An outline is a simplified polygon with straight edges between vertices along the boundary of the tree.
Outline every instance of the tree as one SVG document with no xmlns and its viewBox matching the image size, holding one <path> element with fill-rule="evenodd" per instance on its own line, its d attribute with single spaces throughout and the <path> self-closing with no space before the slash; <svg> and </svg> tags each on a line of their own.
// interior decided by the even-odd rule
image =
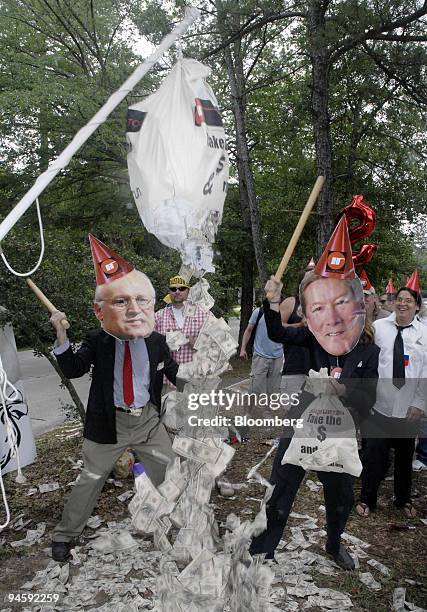
<svg viewBox="0 0 427 612">
<path fill-rule="evenodd" d="M 419 44 L 427 40 L 421 18 L 427 14 L 427 1 L 420 5 L 415 2 L 388 2 L 371 6 L 369 2 L 361 3 L 350 0 L 336 5 L 327 0 L 312 0 L 307 3 L 298 3 L 300 10 L 291 10 L 295 5 L 284 6 L 273 3 L 266 3 L 260 7 L 247 3 L 246 22 L 232 33 L 226 41 L 222 41 L 222 46 L 231 45 L 258 30 L 279 21 L 302 20 L 305 29 L 298 28 L 294 42 L 309 56 L 311 67 L 311 108 L 317 168 L 318 173 L 326 177 L 325 185 L 319 197 L 317 210 L 319 217 L 317 236 L 317 250 L 319 255 L 333 230 L 334 215 L 333 193 L 334 173 L 334 157 L 331 130 L 331 114 L 330 99 L 333 92 L 333 74 L 345 56 L 359 49 L 363 49 L 390 79 L 420 104 L 425 104 L 422 67 L 425 62 L 425 54 Z M 232 10 L 233 2 L 226 5 Z M 390 43 L 399 43 L 390 48 Z"/>
<path fill-rule="evenodd" d="M 0 15 L 1 25 L 0 43 L 2 74 L 0 78 L 1 138 L 6 172 L 11 181 L 18 176 L 10 205 L 15 204 L 52 159 L 58 156 L 75 134 L 95 113 L 139 61 L 131 47 L 132 39 L 129 30 L 128 13 L 136 4 L 134 0 L 108 0 L 102 4 L 84 0 L 71 3 L 65 0 L 53 3 L 43 0 L 19 0 L 13 3 L 2 3 Z M 126 104 L 122 104 L 77 153 L 65 171 L 61 173 L 43 194 L 42 199 L 47 206 L 46 213 L 56 224 L 86 227 L 99 217 L 105 216 L 124 208 L 131 198 L 127 185 L 126 156 L 124 132 Z M 151 74 L 140 84 L 139 94 L 147 92 L 156 76 Z"/>
<path fill-rule="evenodd" d="M 424 212 L 426 197 L 424 120 L 425 94 L 422 84 L 425 70 L 422 23 L 426 7 L 411 0 L 386 2 L 288 2 L 245 0 L 200 0 L 202 18 L 182 41 L 185 52 L 212 65 L 211 83 L 216 91 L 228 132 L 232 170 L 240 188 L 230 186 L 218 239 L 217 275 L 210 279 L 219 310 L 226 312 L 241 286 L 243 328 L 252 309 L 253 292 L 261 288 L 265 276 L 277 267 L 318 171 L 327 173 L 327 185 L 307 225 L 284 279 L 286 292 L 291 290 L 298 270 L 322 247 L 338 214 L 354 193 L 363 193 L 377 211 L 377 230 L 370 240 L 381 244 L 370 271 L 380 284 L 384 273 L 405 274 L 404 266 L 412 265 L 410 240 L 402 229 L 402 221 L 411 224 Z M 171 21 L 180 17 L 184 1 L 171 4 L 148 1 L 142 14 L 136 0 L 109 1 L 101 5 L 80 0 L 72 5 L 66 0 L 54 4 L 45 0 L 22 1 L 0 7 L 2 67 L 0 78 L 1 137 L 5 162 L 0 173 L 1 212 L 22 194 L 46 163 L 64 147 L 75 131 L 95 112 L 137 59 L 130 42 L 133 26 L 155 43 L 169 30 Z M 48 227 L 66 233 L 73 227 L 99 235 L 147 261 L 153 256 L 167 264 L 161 274 L 154 268 L 155 281 L 163 284 L 178 260 L 142 229 L 134 208 L 126 177 L 123 127 L 125 108 L 124 104 L 86 145 L 60 178 L 43 194 L 42 203 Z M 127 102 L 132 103 L 150 92 L 175 57 L 173 49 Z M 389 244 L 398 244 L 406 259 L 399 259 Z M 34 214 L 31 210 L 23 221 L 35 229 Z M 253 278 L 255 265 L 262 281 Z"/>
</svg>

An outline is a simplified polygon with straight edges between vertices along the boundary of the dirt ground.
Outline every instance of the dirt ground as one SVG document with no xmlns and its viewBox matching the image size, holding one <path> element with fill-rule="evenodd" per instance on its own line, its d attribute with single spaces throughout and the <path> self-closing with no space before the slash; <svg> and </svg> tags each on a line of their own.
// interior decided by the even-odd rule
<svg viewBox="0 0 427 612">
<path fill-rule="evenodd" d="M 16 591 L 39 570 L 45 568 L 50 558 L 50 532 L 59 519 L 65 499 L 78 472 L 72 469 L 72 462 L 80 459 L 81 433 L 75 436 L 76 422 L 44 435 L 37 440 L 38 459 L 34 464 L 25 468 L 26 484 L 20 485 L 15 482 L 13 473 L 4 477 L 6 492 L 13 522 L 22 512 L 24 521 L 30 521 L 19 531 L 9 528 L 0 533 L 0 590 L 4 593 Z M 427 472 L 414 474 L 414 501 L 418 511 L 418 518 L 408 519 L 392 506 L 392 480 L 383 482 L 378 511 L 365 520 L 352 512 L 346 531 L 371 544 L 368 556 L 381 562 L 391 570 L 391 577 L 381 579 L 382 591 L 372 592 L 360 582 L 355 572 L 340 572 L 334 576 L 316 575 L 316 585 L 349 592 L 355 611 L 391 611 L 392 590 L 400 585 L 406 587 L 406 600 L 425 608 L 427 603 L 427 526 L 419 519 L 427 519 Z M 233 498 L 224 498 L 214 492 L 212 497 L 217 521 L 222 522 L 232 512 L 245 520 L 255 516 L 259 508 L 259 501 L 264 493 L 264 488 L 257 484 L 249 484 L 239 490 Z M 268 446 L 256 439 L 236 446 L 236 454 L 225 476 L 233 483 L 245 483 L 248 471 L 267 453 Z M 112 483 L 106 484 L 94 513 L 100 515 L 104 521 L 119 520 L 128 516 L 127 502 L 120 502 L 116 497 L 134 485 L 132 479 L 122 480 L 123 488 L 118 488 Z M 325 515 L 318 507 L 324 503 L 322 492 L 312 492 L 302 483 L 293 510 L 319 519 L 319 528 L 325 524 Z M 14 549 L 9 542 L 22 539 L 28 529 L 34 529 L 39 522 L 46 522 L 46 531 L 40 543 L 30 547 Z M 51 492 L 27 496 L 26 492 L 32 487 L 55 481 L 59 482 L 60 488 Z M 271 467 L 271 457 L 259 470 L 268 479 Z M 298 525 L 297 519 L 290 519 L 284 535 L 285 541 L 290 537 L 289 527 Z M 247 369 L 247 364 L 243 364 L 233 371 L 233 378 Z M 94 532 L 87 527 L 82 536 L 83 541 Z M 361 571 L 370 571 L 369 567 L 361 559 Z M 320 545 L 313 545 L 310 550 L 321 553 Z M 317 481 L 316 473 L 308 473 L 307 478 Z M 2 506 L 0 520 L 4 521 L 4 510 Z M 356 482 L 356 499 L 360 488 Z"/>
</svg>

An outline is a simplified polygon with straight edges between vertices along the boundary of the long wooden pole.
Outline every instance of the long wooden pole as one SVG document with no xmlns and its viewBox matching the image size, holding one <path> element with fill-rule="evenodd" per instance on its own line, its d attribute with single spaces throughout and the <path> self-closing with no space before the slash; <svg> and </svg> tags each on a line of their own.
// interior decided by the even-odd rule
<svg viewBox="0 0 427 612">
<path fill-rule="evenodd" d="M 280 282 L 299 239 L 313 207 L 323 186 L 325 180 L 325 176 L 318 176 L 305 206 L 301 214 L 300 218 L 286 249 L 281 261 L 274 276 L 275 280 Z M 267 294 L 267 299 L 272 297 L 272 294 Z"/>
<path fill-rule="evenodd" d="M 52 313 L 58 310 L 48 298 L 44 294 L 30 278 L 26 279 L 28 285 L 41 302 L 46 306 L 50 313 Z M 64 329 L 69 329 L 70 325 L 66 319 L 62 319 L 61 323 Z"/>
</svg>

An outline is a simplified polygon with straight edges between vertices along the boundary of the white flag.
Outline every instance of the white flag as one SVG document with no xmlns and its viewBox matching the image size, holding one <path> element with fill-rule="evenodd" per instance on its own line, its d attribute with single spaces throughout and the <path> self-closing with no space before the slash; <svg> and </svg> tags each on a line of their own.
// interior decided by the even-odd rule
<svg viewBox="0 0 427 612">
<path fill-rule="evenodd" d="M 10 324 L 0 329 L 0 355 L 2 366 L 10 383 L 17 389 L 17 398 L 7 384 L 5 391 L 5 402 L 7 414 L 16 437 L 16 442 L 19 455 L 20 466 L 23 467 L 33 462 L 36 456 L 36 451 L 28 407 L 25 399 L 18 358 L 13 330 Z M 0 402 L 0 466 L 3 475 L 17 469 L 17 463 L 16 458 L 12 457 L 12 449 L 9 443 L 5 424 L 6 420 L 3 406 Z"/>
</svg>

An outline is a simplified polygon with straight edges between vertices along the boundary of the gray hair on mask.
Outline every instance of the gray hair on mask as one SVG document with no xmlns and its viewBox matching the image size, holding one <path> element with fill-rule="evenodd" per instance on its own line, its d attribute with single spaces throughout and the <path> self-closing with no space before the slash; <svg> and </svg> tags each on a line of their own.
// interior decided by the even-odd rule
<svg viewBox="0 0 427 612">
<path fill-rule="evenodd" d="M 155 300 L 156 295 L 155 290 L 150 280 L 146 274 L 138 270 L 134 270 L 128 274 L 138 275 L 140 279 L 145 281 L 148 285 L 151 293 L 151 297 Z M 103 300 L 103 292 L 105 285 L 97 285 L 95 292 L 94 301 L 95 304 L 100 304 Z"/>
</svg>

